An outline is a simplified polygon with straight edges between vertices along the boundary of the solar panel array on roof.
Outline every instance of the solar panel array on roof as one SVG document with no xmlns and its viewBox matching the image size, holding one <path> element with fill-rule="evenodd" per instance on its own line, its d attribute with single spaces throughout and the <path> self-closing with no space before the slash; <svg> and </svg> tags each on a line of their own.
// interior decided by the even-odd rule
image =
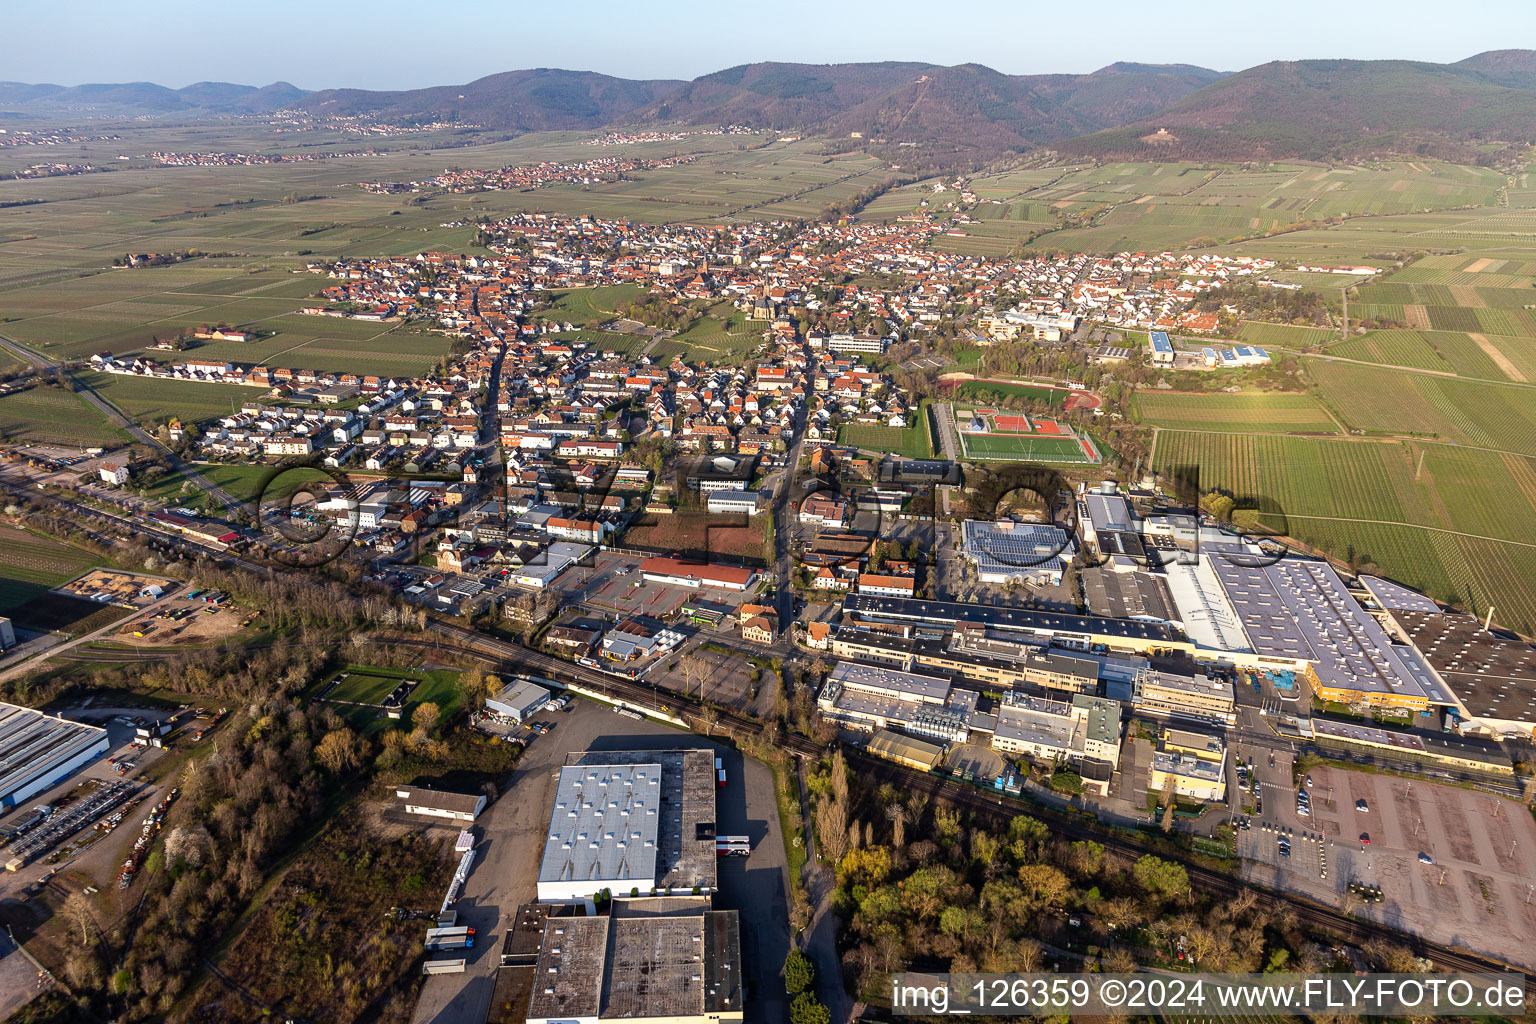
<svg viewBox="0 0 1536 1024">
<path fill-rule="evenodd" d="M 963 524 L 963 541 L 967 557 L 976 563 L 978 574 L 983 577 L 994 576 L 999 577 L 1037 572 L 1062 573 L 1075 548 L 1071 538 L 1063 529 L 1053 525 L 1030 523 L 995 523 L 967 519 Z"/>
<path fill-rule="evenodd" d="M 1480 621 L 1468 615 L 1410 610 L 1394 610 L 1391 615 L 1416 649 L 1434 670 L 1445 678 L 1468 713 L 1477 718 L 1536 725 L 1536 647 L 1528 643 L 1495 636 L 1485 631 Z"/>
</svg>

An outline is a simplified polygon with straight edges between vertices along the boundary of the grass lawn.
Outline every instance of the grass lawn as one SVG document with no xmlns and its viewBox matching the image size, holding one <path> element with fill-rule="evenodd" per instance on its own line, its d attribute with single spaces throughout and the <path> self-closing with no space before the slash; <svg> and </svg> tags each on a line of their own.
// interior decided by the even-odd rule
<svg viewBox="0 0 1536 1024">
<path fill-rule="evenodd" d="M 926 402 L 911 418 L 914 425 L 904 428 L 900 428 L 877 424 L 846 424 L 839 428 L 838 439 L 839 444 L 850 445 L 864 450 L 891 453 L 914 459 L 929 458 L 933 452 L 928 426 Z"/>
<path fill-rule="evenodd" d="M 328 491 L 336 487 L 332 478 L 321 470 L 307 467 L 280 468 L 276 466 L 214 463 L 194 467 L 198 473 L 242 501 L 253 501 L 260 492 L 264 498 L 264 505 L 298 490 L 308 483 L 316 482 Z M 195 485 L 189 490 L 183 490 L 187 480 L 182 473 L 168 473 L 155 482 L 147 493 L 153 496 L 171 499 L 185 498 L 185 503 L 194 507 L 205 503 L 208 495 Z"/>
<path fill-rule="evenodd" d="M 557 293 L 552 307 L 542 313 L 549 319 L 568 322 L 579 328 L 594 327 L 615 317 L 617 310 L 645 294 L 646 289 L 638 285 L 623 284 L 604 287 L 572 289 Z"/>
<path fill-rule="evenodd" d="M 988 381 L 967 381 L 960 384 L 955 388 L 953 397 L 957 399 L 969 399 L 982 402 L 1004 396 L 1020 396 L 1045 403 L 1053 407 L 1063 405 L 1069 395 L 1068 391 L 1030 385 L 1000 383 Z"/>
</svg>

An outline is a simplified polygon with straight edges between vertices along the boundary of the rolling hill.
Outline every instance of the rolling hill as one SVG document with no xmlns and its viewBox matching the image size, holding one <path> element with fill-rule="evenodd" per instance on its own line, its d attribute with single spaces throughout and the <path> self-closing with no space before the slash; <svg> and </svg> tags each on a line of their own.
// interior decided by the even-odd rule
<svg viewBox="0 0 1536 1024">
<path fill-rule="evenodd" d="M 1498 161 L 1502 145 L 1536 141 L 1536 50 L 1499 50 L 1447 64 L 1392 60 L 1310 60 L 1268 63 L 1232 75 L 1188 65 L 1116 63 L 1084 75 L 1007 75 L 978 64 L 947 66 L 908 62 L 830 64 L 758 63 L 735 66 L 689 81 L 629 80 L 592 72 L 545 69 L 510 71 L 459 85 L 400 91 L 337 89 L 306 93 L 284 82 L 262 87 L 203 82 L 177 91 L 149 83 L 68 87 L 0 82 L 0 110 L 39 113 L 202 115 L 263 112 L 291 106 L 316 114 L 365 115 L 396 124 L 461 121 L 500 131 L 585 130 L 625 125 L 742 124 L 844 140 L 909 167 L 975 164 L 1003 154 L 1048 146 L 1070 155 L 1095 158 L 1257 160 L 1284 158 L 1355 158 L 1379 154 L 1434 156 L 1466 163 Z"/>
<path fill-rule="evenodd" d="M 1189 158 L 1250 160 L 1289 157 L 1349 157 L 1391 152 L 1444 157 L 1469 162 L 1490 157 L 1477 147 L 1493 142 L 1523 143 L 1536 139 L 1536 51 L 1493 51 L 1447 65 L 1405 61 L 1314 60 L 1270 63 L 1232 75 L 1190 94 L 1164 110 L 1121 127 L 1075 139 L 1056 148 L 1076 155 L 1121 158 Z"/>
<path fill-rule="evenodd" d="M 284 81 L 261 87 L 218 82 L 202 82 L 180 89 L 172 89 L 152 83 L 90 84 L 68 87 L 55 85 L 0 82 L 0 109 L 25 116 L 72 115 L 110 116 L 135 116 L 147 114 L 183 114 L 187 115 L 263 113 L 289 107 L 307 94 Z"/>
<path fill-rule="evenodd" d="M 404 124 L 453 120 L 476 124 L 486 128 L 524 131 L 590 129 L 625 120 L 634 112 L 679 87 L 682 82 L 626 80 L 596 73 L 550 69 L 532 69 L 494 74 L 463 85 L 394 92 L 345 89 L 321 91 L 307 95 L 297 106 L 316 114 L 368 114 L 387 121 Z"/>
<path fill-rule="evenodd" d="M 699 123 L 732 122 L 795 129 L 842 138 L 857 134 L 874 145 L 946 146 L 962 150 L 1018 150 L 1142 117 L 1221 77 L 1221 73 L 1189 66 L 1113 65 L 1087 75 L 1009 76 L 975 63 L 950 67 L 911 63 L 820 65 L 766 63 L 739 66 L 694 80 L 639 114 L 641 118 Z"/>
</svg>

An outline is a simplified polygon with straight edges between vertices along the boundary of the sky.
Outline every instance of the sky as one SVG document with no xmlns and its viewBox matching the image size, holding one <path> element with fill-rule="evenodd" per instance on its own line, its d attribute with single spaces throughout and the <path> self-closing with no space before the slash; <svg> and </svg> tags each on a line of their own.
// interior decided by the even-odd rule
<svg viewBox="0 0 1536 1024">
<path fill-rule="evenodd" d="M 235 5 L 195 0 L 65 0 L 60 4 L 8 4 L 1 79 L 62 84 L 150 81 L 175 88 L 207 80 L 259 85 L 282 80 L 310 90 L 338 87 L 401 89 L 465 82 L 501 71 L 543 66 L 595 71 L 630 78 L 687 79 L 738 64 L 769 60 L 816 63 L 906 59 L 941 64 L 980 63 L 1010 74 L 1085 73 L 1114 62 L 1189 63 L 1231 72 L 1273 60 L 1338 57 L 1452 62 L 1485 50 L 1536 45 L 1536 2 L 1528 0 L 1298 0 L 1268 5 L 1232 0 L 1062 2 L 1058 0 L 783 0 L 754 4 L 717 0 L 587 0 L 581 3 L 487 0 L 457 6 L 420 0 L 263 0 Z"/>
</svg>

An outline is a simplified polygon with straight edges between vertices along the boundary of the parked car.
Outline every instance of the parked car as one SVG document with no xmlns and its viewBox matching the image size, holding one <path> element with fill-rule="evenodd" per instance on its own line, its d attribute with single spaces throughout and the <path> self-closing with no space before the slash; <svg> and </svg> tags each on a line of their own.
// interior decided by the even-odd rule
<svg viewBox="0 0 1536 1024">
<path fill-rule="evenodd" d="M 1365 799 L 1361 799 L 1356 801 L 1355 807 L 1358 812 L 1369 812 L 1369 805 Z"/>
<path fill-rule="evenodd" d="M 1362 845 L 1369 845 L 1371 841 L 1370 836 L 1368 832 L 1362 832 L 1359 838 Z"/>
<path fill-rule="evenodd" d="M 1420 852 L 1418 855 L 1419 862 L 1424 864 L 1431 865 L 1435 864 L 1432 857 L 1426 853 Z"/>
</svg>

